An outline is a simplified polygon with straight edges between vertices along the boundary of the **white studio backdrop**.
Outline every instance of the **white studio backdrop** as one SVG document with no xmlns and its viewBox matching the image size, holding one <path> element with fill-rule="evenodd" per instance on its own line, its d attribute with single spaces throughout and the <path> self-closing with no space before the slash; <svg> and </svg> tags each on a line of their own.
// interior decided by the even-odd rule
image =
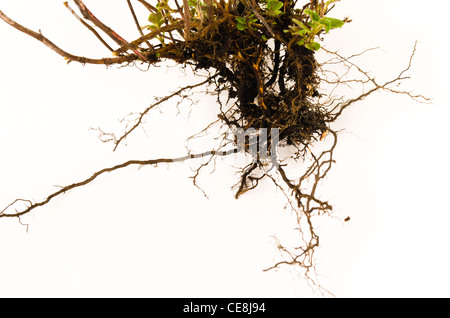
<svg viewBox="0 0 450 318">
<path fill-rule="evenodd" d="M 157 167 L 129 168 L 103 176 L 91 184 L 68 193 L 21 220 L 29 225 L 28 230 L 15 219 L 0 219 L 0 297 L 308 297 L 315 296 L 301 278 L 288 270 L 262 272 L 279 256 L 271 236 L 288 236 L 294 225 L 290 213 L 283 210 L 284 199 L 269 182 L 236 200 L 230 187 L 237 181 L 233 161 L 222 160 L 214 174 L 205 171 L 198 181 L 209 197 L 209 201 L 191 182 L 193 164 L 161 165 Z M 448 180 L 448 117 L 447 77 L 449 66 L 445 48 L 439 46 L 445 39 L 446 24 L 417 1 L 368 1 L 345 0 L 337 4 L 334 17 L 350 16 L 353 22 L 325 37 L 326 46 L 347 56 L 372 47 L 381 47 L 357 61 L 380 80 L 395 76 L 407 65 L 414 43 L 418 40 L 417 51 L 410 74 L 412 78 L 405 86 L 434 99 L 432 105 L 419 104 L 405 97 L 378 93 L 353 106 L 337 124 L 344 129 L 336 153 L 337 163 L 323 185 L 324 197 L 333 203 L 337 217 L 350 216 L 352 221 L 344 224 L 335 219 L 325 219 L 320 227 L 322 245 L 317 255 L 321 282 L 338 297 L 369 297 L 448 296 L 450 256 L 448 251 L 450 211 L 447 200 Z M 93 127 L 111 131 L 120 127 L 119 119 L 130 113 L 144 110 L 155 98 L 197 80 L 173 68 L 160 67 L 144 72 L 139 69 L 70 64 L 42 44 L 0 21 L 0 204 L 2 208 L 17 198 L 40 200 L 60 186 L 82 180 L 98 170 L 131 159 L 147 159 L 185 155 L 185 137 L 203 128 L 216 114 L 215 98 L 203 97 L 194 107 L 182 106 L 179 117 L 175 105 L 169 104 L 150 114 L 146 123 L 146 133 L 139 131 L 114 153 L 112 145 L 100 142 Z M 33 30 L 38 30 L 69 53 L 93 57 L 109 56 L 109 52 L 71 15 L 60 1 L 16 1 L 1 1 L 0 9 L 11 18 Z M 138 36 L 125 1 L 86 1 L 86 5 L 108 25 L 113 26 L 128 40 Z M 446 12 L 447 4 L 442 1 L 435 3 L 440 12 Z M 144 10 L 137 10 L 143 24 L 147 15 Z"/>
</svg>

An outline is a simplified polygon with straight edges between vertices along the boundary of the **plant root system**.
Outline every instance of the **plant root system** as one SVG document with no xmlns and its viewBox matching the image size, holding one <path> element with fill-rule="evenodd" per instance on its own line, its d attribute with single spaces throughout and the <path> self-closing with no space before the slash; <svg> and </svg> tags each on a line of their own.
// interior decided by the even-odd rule
<svg viewBox="0 0 450 318">
<path fill-rule="evenodd" d="M 318 216 L 332 213 L 332 205 L 318 197 L 318 187 L 335 162 L 333 152 L 337 144 L 338 132 L 333 129 L 333 124 L 348 107 L 378 91 L 403 94 L 419 102 L 430 102 L 426 97 L 398 89 L 398 85 L 407 78 L 405 73 L 410 69 L 416 46 L 406 67 L 390 80 L 380 83 L 354 63 L 354 59 L 365 52 L 345 57 L 321 47 L 312 38 L 324 36 L 337 22 L 339 27 L 351 21 L 324 18 L 336 1 L 310 1 L 300 7 L 296 1 L 224 1 L 158 1 L 156 6 L 146 1 L 137 1 L 149 11 L 149 25 L 142 31 L 131 1 L 127 1 L 140 35 L 139 39 L 129 42 L 95 16 L 81 0 L 75 0 L 79 14 L 66 2 L 66 6 L 75 17 L 96 36 L 105 47 L 113 53 L 113 57 L 97 59 L 72 55 L 64 51 L 42 34 L 31 30 L 14 21 L 0 11 L 0 18 L 10 25 L 43 43 L 70 62 L 110 65 L 157 65 L 171 60 L 183 67 L 189 66 L 195 74 L 205 79 L 199 83 L 181 88 L 174 93 L 160 99 L 128 121 L 123 134 L 99 132 L 102 141 L 114 143 L 114 151 L 143 121 L 153 108 L 177 97 L 185 100 L 196 87 L 207 87 L 209 93 L 218 97 L 217 121 L 204 128 L 202 132 L 218 127 L 230 131 L 268 129 L 267 144 L 271 146 L 273 129 L 278 129 L 278 147 L 288 149 L 288 155 L 276 164 L 253 154 L 252 162 L 242 168 L 235 189 L 235 198 L 257 188 L 261 180 L 268 180 L 286 196 L 287 204 L 296 216 L 299 239 L 298 245 L 293 247 L 285 246 L 275 237 L 281 258 L 265 270 L 289 266 L 300 270 L 312 286 L 322 293 L 328 293 L 317 280 L 314 252 L 320 243 L 315 221 Z M 49 203 L 55 197 L 91 182 L 99 175 L 133 165 L 140 166 L 181 162 L 201 157 L 209 157 L 208 161 L 199 166 L 193 179 L 195 185 L 201 170 L 211 162 L 214 157 L 236 153 L 238 146 L 237 139 L 229 140 L 224 133 L 216 149 L 201 154 L 175 158 L 144 160 L 133 160 L 96 172 L 90 177 L 62 188 L 41 201 L 17 200 L 0 212 L 0 218 L 21 216 Z M 354 96 L 333 96 L 340 87 L 360 88 L 362 92 Z M 288 164 L 300 165 L 299 174 L 289 176 Z M 319 142 L 327 145 L 325 150 L 316 151 L 314 147 Z M 117 48 L 113 48 L 104 39 L 105 35 L 116 43 Z M 249 138 L 244 146 L 248 154 L 251 143 Z M 93 27 L 103 32 L 101 36 Z M 319 51 L 323 60 L 318 61 Z M 18 211 L 18 203 L 22 204 Z"/>
</svg>

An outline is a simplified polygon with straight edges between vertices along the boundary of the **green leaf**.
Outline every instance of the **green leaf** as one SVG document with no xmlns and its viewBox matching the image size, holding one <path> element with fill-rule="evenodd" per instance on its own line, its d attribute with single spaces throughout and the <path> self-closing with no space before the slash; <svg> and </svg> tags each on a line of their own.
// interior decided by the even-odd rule
<svg viewBox="0 0 450 318">
<path fill-rule="evenodd" d="M 249 24 L 257 22 L 259 20 L 256 18 L 250 18 L 248 21 Z"/>
<path fill-rule="evenodd" d="M 150 22 L 154 24 L 156 23 L 157 19 L 157 13 L 153 13 L 149 15 L 148 20 Z"/>
<path fill-rule="evenodd" d="M 236 17 L 236 19 L 239 24 L 244 24 L 245 26 L 246 22 L 246 19 L 243 17 Z"/>
<path fill-rule="evenodd" d="M 237 23 L 237 28 L 238 30 L 243 31 L 247 28 L 247 22 L 245 18 L 243 17 L 236 17 Z"/>
<path fill-rule="evenodd" d="M 322 26 L 319 22 L 315 21 L 310 21 L 312 22 L 308 22 L 308 24 L 312 30 L 316 33 L 321 30 Z"/>
<path fill-rule="evenodd" d="M 319 20 L 319 22 L 324 28 L 327 34 L 330 31 L 331 27 L 331 22 L 327 19 L 323 18 Z"/>
<path fill-rule="evenodd" d="M 310 30 L 307 26 L 302 23 L 301 21 L 294 18 L 292 18 L 292 21 L 304 29 L 309 30 Z"/>
<path fill-rule="evenodd" d="M 159 12 L 155 13 L 150 14 L 149 19 L 148 17 L 149 22 L 150 22 L 156 26 L 156 27 L 160 27 L 164 22 L 164 20 L 162 18 L 162 14 Z"/>
<path fill-rule="evenodd" d="M 324 17 L 323 20 L 326 20 L 330 22 L 331 29 L 338 28 L 342 27 L 345 23 L 344 21 L 338 19 L 326 17 Z"/>
<path fill-rule="evenodd" d="M 321 47 L 321 45 L 319 43 L 315 42 L 310 42 L 305 45 L 305 47 L 311 50 L 318 51 Z"/>
<path fill-rule="evenodd" d="M 279 12 L 279 10 L 283 7 L 283 3 L 281 1 L 275 0 L 269 0 L 267 4 L 267 9 L 271 12 Z"/>
<path fill-rule="evenodd" d="M 243 31 L 247 28 L 247 26 L 242 24 L 239 24 L 238 22 L 237 26 L 238 30 Z"/>
<path fill-rule="evenodd" d="M 302 46 L 305 44 L 305 40 L 303 39 L 301 40 L 300 40 L 297 42 L 296 43 L 297 45 Z"/>
<path fill-rule="evenodd" d="M 304 37 L 308 32 L 307 30 L 303 29 L 299 29 L 294 32 L 291 33 L 294 34 Z"/>
<path fill-rule="evenodd" d="M 312 21 L 319 21 L 320 17 L 318 13 L 314 11 L 307 9 L 305 9 L 304 12 L 310 16 Z"/>
</svg>

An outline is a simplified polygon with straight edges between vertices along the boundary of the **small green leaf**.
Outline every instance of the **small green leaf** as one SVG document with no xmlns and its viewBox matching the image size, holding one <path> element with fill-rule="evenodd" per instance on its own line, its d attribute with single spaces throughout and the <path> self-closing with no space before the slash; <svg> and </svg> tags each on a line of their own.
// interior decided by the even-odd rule
<svg viewBox="0 0 450 318">
<path fill-rule="evenodd" d="M 149 21 L 150 22 L 157 27 L 160 27 L 164 22 L 161 12 L 158 12 L 150 14 L 148 19 Z"/>
<path fill-rule="evenodd" d="M 293 18 L 292 17 L 292 21 L 300 26 L 303 26 L 303 24 L 300 20 Z"/>
<path fill-rule="evenodd" d="M 246 19 L 243 17 L 236 17 L 237 22 L 241 24 L 246 24 Z"/>
<path fill-rule="evenodd" d="M 305 47 L 311 50 L 318 51 L 321 47 L 321 45 L 319 43 L 315 42 L 310 42 L 305 45 Z"/>
<path fill-rule="evenodd" d="M 245 24 L 237 23 L 237 29 L 241 31 L 244 31 L 247 27 Z"/>
<path fill-rule="evenodd" d="M 294 18 L 292 18 L 292 21 L 304 29 L 309 30 L 310 30 L 306 25 L 301 22 L 301 21 Z"/>
<path fill-rule="evenodd" d="M 269 0 L 267 4 L 267 8 L 270 12 L 274 13 L 277 12 L 282 13 L 278 11 L 283 7 L 283 3 L 281 1 L 275 0 Z"/>
<path fill-rule="evenodd" d="M 312 22 L 308 22 L 308 24 L 311 28 L 316 33 L 322 29 L 322 25 L 319 22 L 315 21 L 310 21 Z"/>
<path fill-rule="evenodd" d="M 247 22 L 246 18 L 242 17 L 235 17 L 237 22 L 237 26 L 238 30 L 243 31 L 246 29 L 247 29 Z"/>
<path fill-rule="evenodd" d="M 157 13 L 153 13 L 149 15 L 148 20 L 150 22 L 154 24 L 155 24 L 155 23 L 157 20 Z"/>
<path fill-rule="evenodd" d="M 302 46 L 305 44 L 305 40 L 303 39 L 301 40 L 300 40 L 297 42 L 296 43 L 297 45 Z"/>
<path fill-rule="evenodd" d="M 312 21 L 319 21 L 320 17 L 318 13 L 314 11 L 307 9 L 305 9 L 304 12 L 310 16 Z"/>
<path fill-rule="evenodd" d="M 326 17 L 324 17 L 323 20 L 326 20 L 330 22 L 331 29 L 338 28 L 342 27 L 345 23 L 344 21 L 338 19 Z"/>
<path fill-rule="evenodd" d="M 266 36 L 263 34 L 262 37 L 263 40 L 266 41 L 268 40 Z"/>
<path fill-rule="evenodd" d="M 308 32 L 307 30 L 303 29 L 299 29 L 294 32 L 291 33 L 294 34 L 304 37 Z"/>
<path fill-rule="evenodd" d="M 322 19 L 319 20 L 319 22 L 324 28 L 327 34 L 330 31 L 331 27 L 331 22 L 327 19 L 322 18 Z"/>
</svg>

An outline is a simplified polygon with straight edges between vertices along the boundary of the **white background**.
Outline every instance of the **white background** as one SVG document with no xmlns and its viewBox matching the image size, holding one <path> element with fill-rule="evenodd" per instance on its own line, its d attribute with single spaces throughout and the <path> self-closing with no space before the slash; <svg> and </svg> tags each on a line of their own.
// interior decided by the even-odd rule
<svg viewBox="0 0 450 318">
<path fill-rule="evenodd" d="M 0 219 L 0 297 L 316 297 L 303 280 L 287 269 L 263 272 L 279 256 L 271 236 L 288 236 L 294 225 L 290 213 L 283 210 L 283 198 L 269 182 L 236 201 L 230 188 L 237 181 L 233 161 L 223 160 L 215 174 L 205 171 L 199 181 L 209 196 L 209 201 L 192 185 L 190 164 L 162 165 L 158 167 L 129 168 L 104 176 L 88 186 L 70 192 L 21 220 L 29 225 L 29 231 L 15 219 Z M 324 219 L 320 227 L 321 247 L 317 255 L 321 282 L 338 297 L 413 297 L 450 296 L 448 286 L 450 282 L 448 176 L 448 54 L 445 46 L 447 26 L 444 16 L 449 6 L 443 1 L 435 1 L 431 6 L 422 1 L 346 0 L 338 4 L 333 16 L 341 18 L 350 15 L 354 22 L 326 37 L 326 45 L 347 55 L 372 47 L 381 47 L 358 61 L 380 80 L 396 76 L 407 64 L 414 42 L 418 41 L 417 54 L 410 74 L 412 78 L 405 87 L 433 98 L 433 105 L 418 104 L 407 98 L 379 92 L 347 111 L 336 127 L 345 129 L 336 152 L 337 162 L 322 189 L 322 197 L 333 203 L 337 218 L 351 216 L 351 222 L 343 224 L 339 219 Z M 37 41 L 0 21 L 0 206 L 4 207 L 16 198 L 40 200 L 60 186 L 82 180 L 101 168 L 132 159 L 146 159 L 184 155 L 185 137 L 202 128 L 218 111 L 213 98 L 203 98 L 193 109 L 183 105 L 179 117 L 173 104 L 162 106 L 164 113 L 152 112 L 146 123 L 146 135 L 140 130 L 114 153 L 111 144 L 101 143 L 90 127 L 111 131 L 121 127 L 118 120 L 128 113 L 142 111 L 152 100 L 196 79 L 182 74 L 175 69 L 153 68 L 144 73 L 137 69 L 71 64 Z M 0 9 L 14 20 L 42 33 L 70 53 L 98 58 L 111 55 L 66 9 L 61 1 L 4 1 Z M 138 36 L 125 1 L 86 1 L 87 5 L 99 18 L 130 40 Z M 145 22 L 146 12 L 139 9 L 141 23 Z"/>
</svg>

